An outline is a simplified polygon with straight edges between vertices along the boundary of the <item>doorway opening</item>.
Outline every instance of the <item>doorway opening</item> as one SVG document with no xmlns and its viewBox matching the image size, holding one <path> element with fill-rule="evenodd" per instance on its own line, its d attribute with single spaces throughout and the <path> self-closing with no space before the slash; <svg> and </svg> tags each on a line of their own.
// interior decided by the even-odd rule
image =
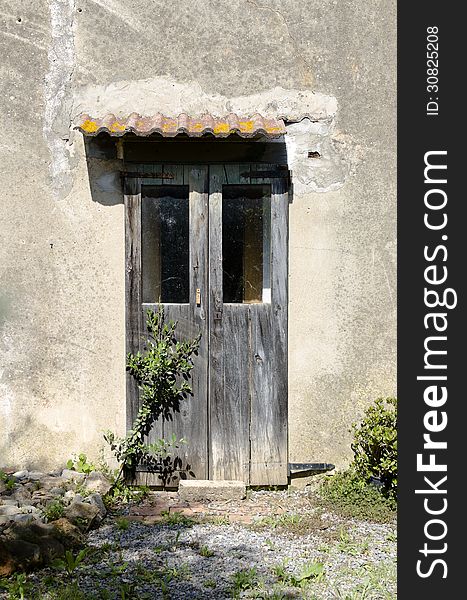
<svg viewBox="0 0 467 600">
<path fill-rule="evenodd" d="M 193 392 L 172 420 L 156 422 L 149 441 L 173 435 L 188 442 L 178 453 L 183 463 L 189 463 L 196 479 L 241 480 L 250 485 L 286 485 L 288 474 L 287 432 L 287 314 L 289 174 L 284 162 L 284 145 L 277 142 L 196 139 L 183 142 L 179 140 L 144 142 L 130 139 L 125 145 L 126 318 L 127 352 L 135 352 L 143 347 L 146 311 L 163 304 L 166 318 L 177 321 L 180 336 L 190 338 L 201 332 L 201 342 L 190 382 Z M 138 411 L 138 390 L 129 376 L 127 384 L 127 422 L 130 427 Z M 144 474 L 141 480 L 153 485 L 160 484 L 156 475 Z M 159 160 L 164 156 L 176 160 Z"/>
</svg>

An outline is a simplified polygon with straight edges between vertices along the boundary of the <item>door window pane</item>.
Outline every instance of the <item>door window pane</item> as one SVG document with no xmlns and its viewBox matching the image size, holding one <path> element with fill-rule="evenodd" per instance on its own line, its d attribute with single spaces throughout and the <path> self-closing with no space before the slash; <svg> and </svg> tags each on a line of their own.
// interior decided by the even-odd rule
<svg viewBox="0 0 467 600">
<path fill-rule="evenodd" d="M 270 272 L 271 218 L 270 185 L 224 185 L 223 189 L 222 210 L 222 242 L 223 264 L 223 303 L 250 303 L 271 302 Z"/>
<path fill-rule="evenodd" d="M 189 215 L 188 186 L 142 186 L 142 257 L 143 303 L 155 303 L 160 301 L 166 303 L 189 303 Z"/>
</svg>

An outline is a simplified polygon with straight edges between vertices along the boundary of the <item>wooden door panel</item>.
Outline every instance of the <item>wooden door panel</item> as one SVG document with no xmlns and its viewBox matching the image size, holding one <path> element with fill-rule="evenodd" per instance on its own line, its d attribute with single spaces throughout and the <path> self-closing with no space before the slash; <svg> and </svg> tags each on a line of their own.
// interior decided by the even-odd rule
<svg viewBox="0 0 467 600">
<path fill-rule="evenodd" d="M 208 359 L 207 310 L 208 302 L 207 263 L 208 207 L 207 182 L 207 168 L 201 166 L 141 165 L 140 169 L 145 173 L 145 178 L 129 180 L 132 186 L 128 191 L 135 191 L 133 187 L 137 188 L 138 194 L 125 194 L 126 216 L 127 313 L 127 351 L 132 352 L 143 349 L 146 332 L 145 322 L 148 308 L 157 311 L 159 304 L 152 302 L 144 302 L 142 297 L 144 270 L 142 262 L 141 207 L 152 186 L 188 185 L 189 221 L 189 265 L 188 269 L 189 287 L 187 302 L 179 303 L 162 302 L 166 319 L 178 322 L 176 334 L 179 339 L 191 339 L 201 332 L 202 336 L 198 355 L 194 360 L 195 364 L 190 382 L 194 395 L 182 400 L 179 412 L 174 414 L 171 420 L 164 421 L 160 419 L 155 423 L 147 441 L 152 442 L 161 438 L 170 439 L 173 433 L 178 439 L 183 438 L 188 442 L 173 455 L 180 458 L 184 467 L 188 464 L 195 477 L 201 479 L 207 478 L 208 451 L 207 446 L 207 393 Z M 131 427 L 139 409 L 138 390 L 132 378 L 128 375 L 127 394 L 127 428 Z M 160 486 L 161 482 L 157 474 L 150 474 L 140 471 L 137 475 L 137 482 Z M 156 234 L 150 239 L 152 243 L 160 243 L 160 236 Z M 196 303 L 196 289 L 200 290 L 198 303 Z M 160 173 L 171 177 L 166 179 L 159 178 Z M 155 177 L 147 177 L 151 168 Z M 176 480 L 171 480 L 169 488 L 176 484 Z M 156 260 L 149 252 L 150 260 Z"/>
<path fill-rule="evenodd" d="M 209 405 L 211 462 L 210 477 L 214 479 L 238 478 L 252 485 L 281 485 L 287 483 L 288 470 L 287 453 L 287 225 L 288 199 L 284 182 L 259 178 L 251 180 L 244 174 L 250 170 L 271 170 L 269 165 L 210 166 L 210 284 L 211 289 L 210 342 L 210 400 Z M 260 184 L 270 183 L 271 189 L 271 245 L 270 268 L 264 270 L 271 278 L 271 299 L 263 302 L 252 301 L 246 292 L 243 302 L 223 303 L 222 248 L 222 227 L 223 185 Z M 251 298 L 257 299 L 257 292 Z"/>
</svg>

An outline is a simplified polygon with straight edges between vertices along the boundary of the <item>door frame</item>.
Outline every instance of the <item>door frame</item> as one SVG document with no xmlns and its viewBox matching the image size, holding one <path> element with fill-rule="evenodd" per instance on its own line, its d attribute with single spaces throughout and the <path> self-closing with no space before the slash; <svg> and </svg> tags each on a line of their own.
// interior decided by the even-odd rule
<svg viewBox="0 0 467 600">
<path fill-rule="evenodd" d="M 286 485 L 288 476 L 287 401 L 288 241 L 288 171 L 275 165 L 246 163 L 242 164 L 207 165 L 167 164 L 152 165 L 149 173 L 146 165 L 138 165 L 135 171 L 124 173 L 125 251 L 125 303 L 126 353 L 141 350 L 145 326 L 142 308 L 142 280 L 141 213 L 143 185 L 189 185 L 190 227 L 191 232 L 193 206 L 207 208 L 205 230 L 190 236 L 190 286 L 192 281 L 194 261 L 201 265 L 205 260 L 205 267 L 196 272 L 202 280 L 194 285 L 202 291 L 201 304 L 206 314 L 195 310 L 195 322 L 207 328 L 206 344 L 208 377 L 205 383 L 207 419 L 206 424 L 206 467 L 202 478 L 221 479 L 226 478 L 213 467 L 213 436 L 220 436 L 223 432 L 216 431 L 212 419 L 214 399 L 211 395 L 211 361 L 220 361 L 216 368 L 222 368 L 222 348 L 216 341 L 216 325 L 212 317 L 219 307 L 222 312 L 222 304 L 213 292 L 216 287 L 209 284 L 222 276 L 221 261 L 210 258 L 211 248 L 220 248 L 218 236 L 221 230 L 222 185 L 226 183 L 255 184 L 271 184 L 271 247 L 276 248 L 271 257 L 272 288 L 274 292 L 270 303 L 279 327 L 273 340 L 273 350 L 283 375 L 274 391 L 274 402 L 268 406 L 257 405 L 258 417 L 254 422 L 259 424 L 251 434 L 249 464 L 242 472 L 241 478 L 249 485 Z M 139 409 L 137 384 L 127 373 L 126 386 L 126 425 L 129 430 Z M 261 439 L 276 437 L 280 442 L 273 458 L 254 449 L 261 448 Z M 157 475 L 144 473 L 144 482 L 150 485 L 161 485 Z M 271 429 L 264 426 L 270 416 L 277 425 Z M 198 194 L 198 203 L 192 204 L 192 194 Z M 190 288 L 190 307 L 195 296 Z M 199 244 L 199 237 L 208 236 L 204 243 Z M 156 435 L 162 437 L 161 429 Z M 271 405 L 276 414 L 271 414 Z"/>
</svg>

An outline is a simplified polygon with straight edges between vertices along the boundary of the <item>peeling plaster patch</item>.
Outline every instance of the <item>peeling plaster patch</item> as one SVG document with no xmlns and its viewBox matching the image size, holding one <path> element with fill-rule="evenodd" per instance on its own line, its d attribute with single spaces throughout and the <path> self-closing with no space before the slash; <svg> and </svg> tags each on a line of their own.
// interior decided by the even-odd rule
<svg viewBox="0 0 467 600">
<path fill-rule="evenodd" d="M 44 94 L 45 98 L 45 108 L 43 132 L 51 155 L 50 170 L 53 191 L 56 198 L 64 188 L 71 183 L 69 156 L 66 142 L 60 132 L 60 122 L 66 103 L 67 89 L 72 79 L 75 63 L 75 53 L 73 23 L 73 17 L 75 6 L 75 0 L 50 0 L 49 4 L 51 23 L 51 31 L 52 39 L 48 54 L 49 70 L 45 78 Z"/>
<path fill-rule="evenodd" d="M 229 98 L 221 95 L 205 93 L 197 82 L 180 83 L 166 77 L 159 77 L 150 79 L 114 82 L 107 85 L 84 86 L 76 92 L 72 109 L 73 117 L 77 117 L 81 113 L 87 113 L 97 117 L 102 117 L 109 112 L 119 116 L 124 116 L 134 112 L 144 115 L 152 115 L 158 113 L 177 116 L 182 113 L 198 116 L 208 113 L 220 117 L 231 112 L 244 116 L 250 116 L 258 112 L 263 116 L 281 118 L 291 121 L 298 121 L 306 117 L 314 121 L 333 121 L 337 111 L 337 101 L 334 97 L 305 90 L 286 89 L 277 87 L 252 95 Z"/>
<path fill-rule="evenodd" d="M 297 195 L 313 192 L 326 192 L 338 189 L 344 184 L 349 172 L 348 166 L 341 153 L 337 151 L 332 139 L 332 123 L 324 122 L 312 122 L 308 118 L 296 123 L 292 123 L 287 126 L 287 132 L 285 139 L 289 166 L 292 172 L 294 191 Z M 308 152 L 319 152 L 320 158 L 308 158 Z"/>
</svg>

